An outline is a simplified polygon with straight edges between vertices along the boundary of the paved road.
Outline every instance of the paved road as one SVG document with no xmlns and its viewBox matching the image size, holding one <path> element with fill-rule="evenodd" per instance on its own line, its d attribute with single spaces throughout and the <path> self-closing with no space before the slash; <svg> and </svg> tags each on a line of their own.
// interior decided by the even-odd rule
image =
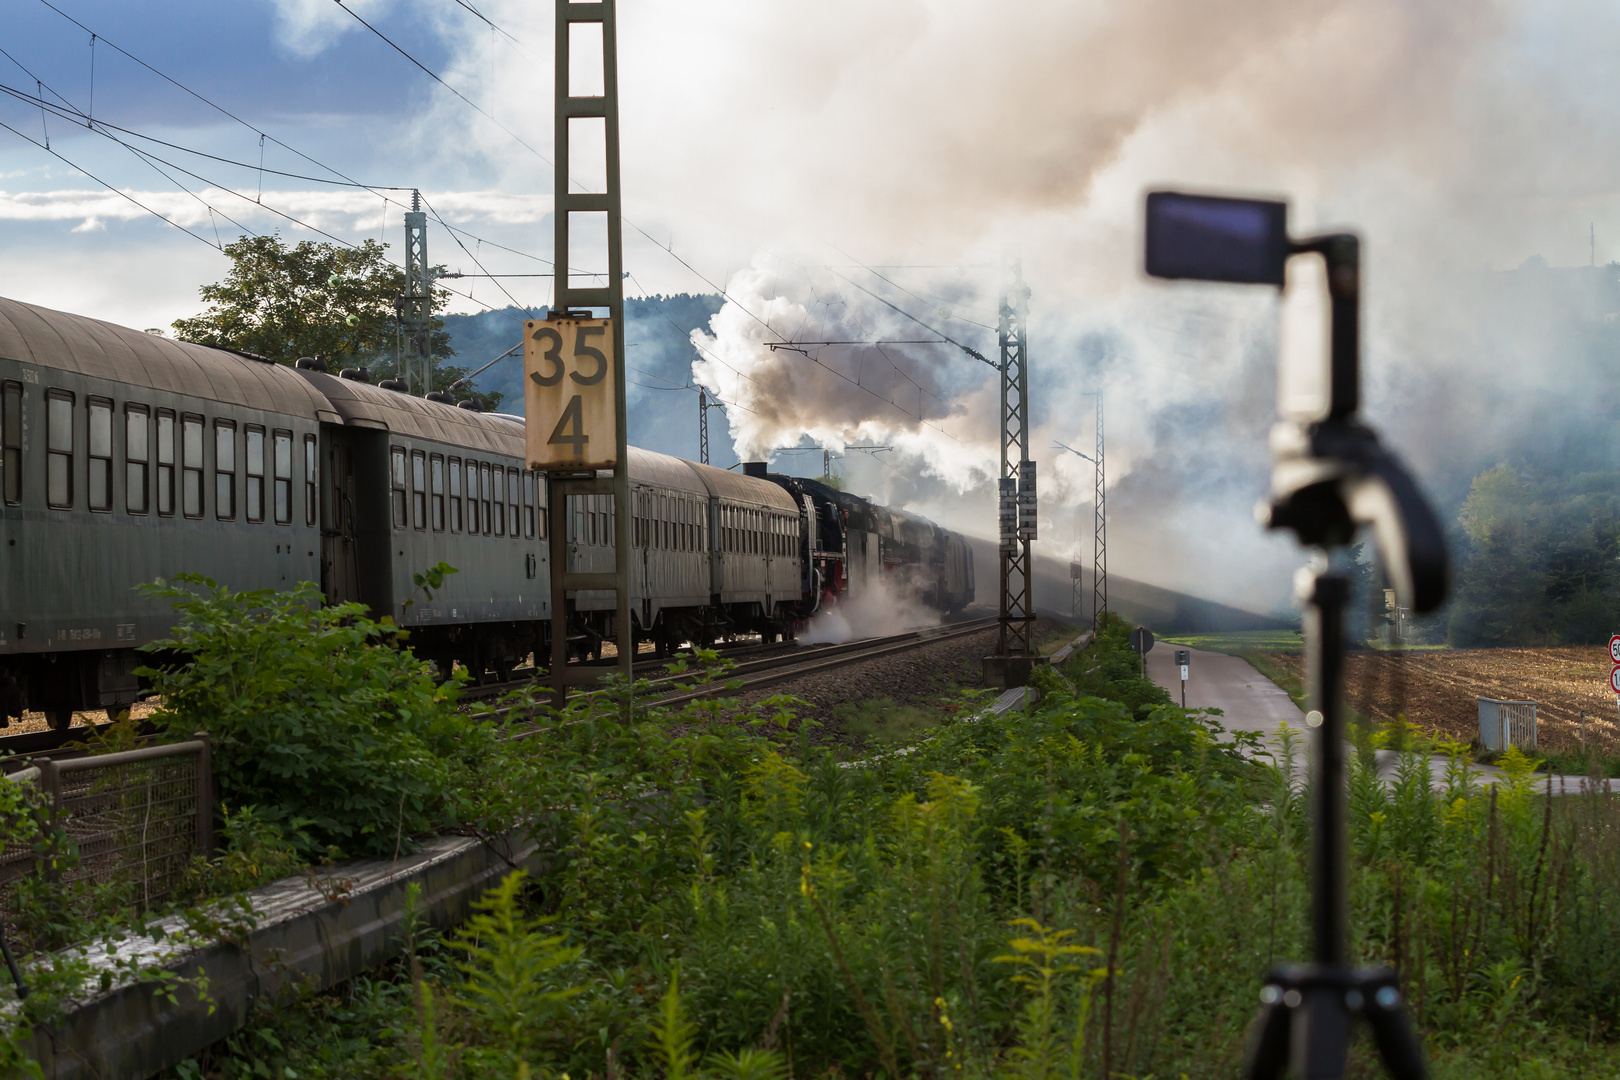
<svg viewBox="0 0 1620 1080">
<path fill-rule="evenodd" d="M 1225 654 L 1193 649 L 1186 691 L 1186 703 L 1189 708 L 1220 708 L 1224 714 L 1220 721 L 1230 731 L 1260 732 L 1264 745 L 1276 749 L 1279 726 L 1285 721 L 1302 735 L 1307 731 L 1303 713 L 1281 688 L 1259 674 L 1246 660 Z M 1165 642 L 1156 644 L 1147 656 L 1147 673 L 1152 680 L 1167 689 L 1175 700 L 1180 701 L 1181 685 L 1173 653 L 1181 647 Z M 1554 793 L 1575 794 L 1582 790 L 1583 777 L 1555 776 L 1553 780 Z M 1378 751 L 1380 771 L 1387 778 L 1393 778 L 1399 755 L 1392 751 Z M 1443 787 L 1447 759 L 1437 756 L 1430 757 L 1430 771 L 1435 787 Z M 1475 764 L 1481 783 L 1495 783 L 1501 776 L 1501 771 L 1493 766 Z M 1297 769 L 1303 775 L 1305 767 L 1304 741 Z"/>
</svg>

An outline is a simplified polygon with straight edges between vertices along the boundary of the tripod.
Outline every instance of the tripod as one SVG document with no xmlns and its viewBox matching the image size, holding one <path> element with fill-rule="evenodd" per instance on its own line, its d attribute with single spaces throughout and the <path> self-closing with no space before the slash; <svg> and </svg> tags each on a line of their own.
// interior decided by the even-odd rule
<svg viewBox="0 0 1620 1080">
<path fill-rule="evenodd" d="M 1448 562 L 1439 522 L 1404 467 L 1355 416 L 1359 403 L 1359 240 L 1341 233 L 1294 243 L 1286 234 L 1286 204 L 1161 192 L 1148 195 L 1146 269 L 1158 277 L 1284 285 L 1286 259 L 1304 253 L 1324 258 L 1331 305 L 1328 399 L 1324 416 L 1311 422 L 1282 421 L 1273 428 L 1272 496 L 1262 515 L 1268 528 L 1292 530 L 1303 544 L 1326 553 L 1351 543 L 1360 525 L 1374 526 L 1381 556 L 1397 595 L 1415 611 L 1432 611 L 1445 599 Z M 1251 1080 L 1277 1080 L 1291 1067 L 1300 1080 L 1335 1080 L 1343 1075 L 1352 1023 L 1359 1016 L 1368 1022 L 1385 1069 L 1398 1080 L 1424 1080 L 1427 1076 L 1421 1049 L 1403 1011 L 1398 976 L 1392 968 L 1352 969 L 1348 958 L 1345 802 L 1346 778 L 1343 695 L 1345 656 L 1344 615 L 1351 591 L 1347 577 L 1324 569 L 1308 569 L 1296 578 L 1305 609 L 1312 745 L 1312 963 L 1280 967 L 1267 974 L 1244 1074 Z"/>
</svg>

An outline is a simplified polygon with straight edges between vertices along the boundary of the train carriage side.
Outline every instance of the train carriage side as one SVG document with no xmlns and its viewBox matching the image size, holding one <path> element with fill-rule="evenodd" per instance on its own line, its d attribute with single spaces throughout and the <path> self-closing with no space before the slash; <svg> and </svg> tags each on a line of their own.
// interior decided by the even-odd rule
<svg viewBox="0 0 1620 1080">
<path fill-rule="evenodd" d="M 315 447 L 319 422 L 331 416 L 324 401 L 288 369 L 259 358 L 172 340 L 87 318 L 0 298 L 0 619 L 0 714 L 17 715 L 24 706 L 45 711 L 53 725 L 65 725 L 75 709 L 125 707 L 137 697 L 137 647 L 167 635 L 174 621 L 170 606 L 137 593 L 137 585 L 184 572 L 201 573 L 234 590 L 283 589 L 319 578 Z"/>
<path fill-rule="evenodd" d="M 342 422 L 322 425 L 326 486 L 324 580 L 329 602 L 361 601 L 377 616 L 389 615 L 411 631 L 412 650 L 447 670 L 452 662 L 461 662 L 477 681 L 504 676 L 527 655 L 547 656 L 550 594 L 544 483 L 525 467 L 522 423 L 498 414 L 483 414 L 315 371 L 299 372 L 328 399 Z M 430 596 L 414 584 L 413 575 L 443 561 L 456 569 Z"/>
<path fill-rule="evenodd" d="M 717 584 L 712 602 L 736 629 L 760 631 L 769 638 L 794 627 L 801 598 L 801 515 L 799 505 L 789 493 L 768 480 L 686 461 L 685 465 L 698 477 L 709 493 L 710 554 Z"/>
</svg>

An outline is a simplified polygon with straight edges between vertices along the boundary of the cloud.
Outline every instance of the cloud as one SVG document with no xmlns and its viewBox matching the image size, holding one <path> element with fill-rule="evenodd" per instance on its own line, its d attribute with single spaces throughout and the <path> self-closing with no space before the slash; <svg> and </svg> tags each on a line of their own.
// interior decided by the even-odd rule
<svg viewBox="0 0 1620 1080">
<path fill-rule="evenodd" d="M 0 192 L 0 220 L 27 221 L 81 221 L 75 231 L 98 227 L 106 220 L 133 221 L 149 218 L 148 208 L 175 223 L 194 228 L 218 224 L 223 230 L 230 227 L 225 215 L 259 231 L 296 228 L 289 216 L 317 228 L 332 229 L 358 240 L 388 224 L 397 228 L 405 193 L 391 192 L 392 204 L 385 204 L 378 195 L 353 189 L 318 191 L 236 190 L 211 187 L 200 189 L 195 197 L 184 192 L 122 189 L 122 193 L 99 189 Z M 551 196 L 514 194 L 497 191 L 463 191 L 459 192 L 427 192 L 425 196 L 445 220 L 458 225 L 474 222 L 501 225 L 537 224 L 551 214 Z M 217 215 L 210 215 L 209 206 L 217 208 Z"/>
<path fill-rule="evenodd" d="M 275 10 L 278 43 L 293 54 L 306 58 L 316 56 L 334 46 L 345 33 L 364 29 L 342 8 L 347 7 L 370 22 L 382 17 L 393 5 L 391 0 L 346 0 L 341 4 L 326 0 L 269 0 Z"/>
</svg>

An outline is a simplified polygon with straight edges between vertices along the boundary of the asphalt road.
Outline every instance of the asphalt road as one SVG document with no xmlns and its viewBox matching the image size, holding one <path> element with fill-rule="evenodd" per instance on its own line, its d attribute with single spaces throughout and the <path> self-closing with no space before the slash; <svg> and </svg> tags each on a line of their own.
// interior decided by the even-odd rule
<svg viewBox="0 0 1620 1080">
<path fill-rule="evenodd" d="M 1222 711 L 1221 723 L 1232 732 L 1259 732 L 1267 749 L 1277 749 L 1280 726 L 1284 722 L 1303 736 L 1307 731 L 1303 713 L 1281 688 L 1261 675 L 1243 658 L 1192 648 L 1186 690 L 1186 705 L 1190 708 L 1216 708 Z M 1179 669 L 1174 662 L 1175 650 L 1186 647 L 1160 641 L 1146 654 L 1147 675 L 1179 702 L 1182 688 Z M 1580 793 L 1585 777 L 1553 776 L 1552 790 L 1559 795 Z M 1399 757 L 1395 751 L 1378 751 L 1380 773 L 1392 780 Z M 1429 764 L 1434 787 L 1443 788 L 1447 759 L 1432 755 Z M 1480 783 L 1495 783 L 1502 775 L 1494 766 L 1474 764 Z M 1306 768 L 1305 742 L 1303 738 L 1295 772 L 1303 778 Z"/>
</svg>

